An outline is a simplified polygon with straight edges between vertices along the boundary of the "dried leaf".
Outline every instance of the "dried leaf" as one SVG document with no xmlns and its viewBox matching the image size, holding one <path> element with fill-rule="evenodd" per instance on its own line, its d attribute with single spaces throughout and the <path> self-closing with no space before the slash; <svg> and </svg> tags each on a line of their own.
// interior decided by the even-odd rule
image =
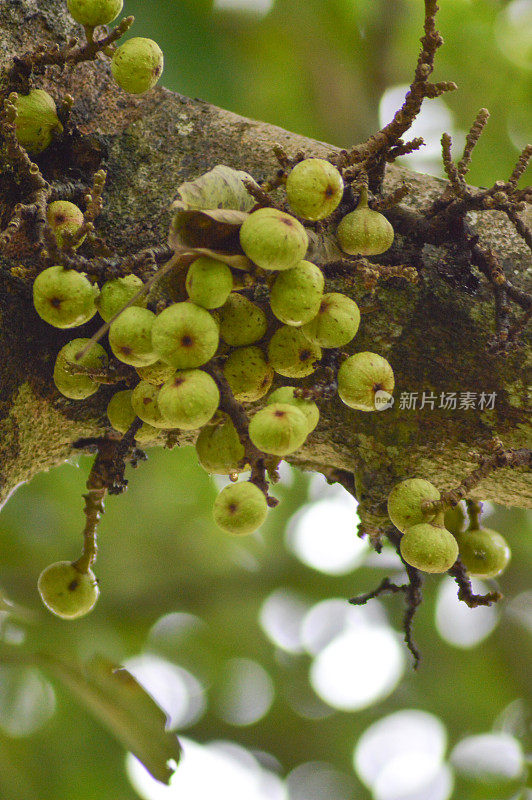
<svg viewBox="0 0 532 800">
<path fill-rule="evenodd" d="M 85 667 L 63 662 L 42 653 L 39 657 L 39 662 L 65 684 L 98 720 L 130 751 L 139 759 L 155 779 L 167 785 L 174 771 L 167 763 L 172 760 L 178 762 L 181 750 L 176 734 L 165 730 L 166 718 L 165 714 L 150 696 L 127 670 L 115 664 L 103 656 L 97 654 Z"/>
<path fill-rule="evenodd" d="M 244 185 L 243 180 L 250 181 L 258 187 L 252 176 L 245 172 L 222 165 L 218 165 L 193 181 L 184 183 L 178 188 L 178 194 L 181 199 L 176 199 L 171 206 L 171 210 L 233 209 L 245 212 L 249 212 L 256 203 L 255 199 L 251 196 Z"/>
<path fill-rule="evenodd" d="M 208 210 L 180 211 L 174 216 L 171 224 L 168 240 L 168 245 L 176 251 L 190 251 L 196 258 L 203 254 L 223 261 L 235 269 L 249 270 L 252 264 L 243 253 L 239 241 L 239 233 L 241 225 L 248 215 L 239 211 L 223 209 Z"/>
</svg>

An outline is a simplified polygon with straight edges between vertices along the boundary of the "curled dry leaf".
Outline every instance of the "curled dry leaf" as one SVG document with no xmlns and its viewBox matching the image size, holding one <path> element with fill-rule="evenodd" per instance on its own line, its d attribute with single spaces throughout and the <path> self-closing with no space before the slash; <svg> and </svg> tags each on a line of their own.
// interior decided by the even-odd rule
<svg viewBox="0 0 532 800">
<path fill-rule="evenodd" d="M 171 205 L 171 211 L 189 210 L 230 209 L 246 212 L 250 212 L 257 201 L 250 195 L 243 182 L 244 180 L 251 182 L 259 188 L 251 175 L 244 171 L 234 169 L 224 165 L 219 165 L 191 182 L 184 182 L 177 190 L 178 197 Z"/>
<path fill-rule="evenodd" d="M 242 252 L 239 240 L 239 231 L 242 224 L 248 215 L 244 212 L 226 209 L 216 209 L 212 210 L 202 210 L 178 211 L 173 218 L 170 228 L 168 240 L 169 246 L 177 251 L 193 251 L 196 258 L 203 254 L 223 261 L 233 268 L 243 270 L 249 270 L 252 264 Z"/>
</svg>

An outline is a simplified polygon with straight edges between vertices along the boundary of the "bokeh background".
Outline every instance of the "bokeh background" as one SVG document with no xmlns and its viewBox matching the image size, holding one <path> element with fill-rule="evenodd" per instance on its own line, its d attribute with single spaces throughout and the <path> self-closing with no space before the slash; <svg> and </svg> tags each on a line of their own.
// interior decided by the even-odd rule
<svg viewBox="0 0 532 800">
<path fill-rule="evenodd" d="M 151 451 L 148 462 L 131 473 L 128 493 L 109 499 L 101 528 L 97 571 L 103 592 L 93 614 L 75 623 L 65 623 L 42 610 L 35 586 L 38 574 L 49 562 L 78 556 L 82 521 L 82 496 L 91 461 L 86 456 L 35 479 L 12 496 L 0 516 L 0 585 L 18 607 L 15 614 L 0 609 L 0 654 L 52 653 L 60 658 L 85 660 L 98 652 L 128 667 L 160 704 L 185 745 L 185 756 L 169 788 L 158 785 L 65 688 L 37 666 L 0 664 L 0 797 L 4 800 L 178 800 L 397 800 L 531 800 L 526 787 L 531 748 L 532 593 L 528 578 L 532 561 L 532 519 L 525 511 L 485 506 L 485 521 L 506 535 L 513 552 L 512 564 L 498 583 L 506 598 L 495 608 L 470 610 L 456 600 L 455 586 L 448 577 L 428 576 L 414 630 L 423 661 L 417 673 L 401 638 L 402 598 L 396 595 L 355 609 L 345 599 L 373 588 L 387 574 L 401 581 L 402 566 L 391 549 L 376 557 L 356 536 L 356 502 L 339 487 L 284 465 L 276 494 L 283 500 L 258 533 L 244 539 L 227 538 L 211 523 L 210 508 L 222 481 L 208 477 L 197 464 L 193 449 Z M 364 139 L 392 117 L 412 76 L 423 18 L 422 0 L 127 0 L 123 11 L 137 16 L 133 34 L 156 38 L 166 54 L 166 87 L 343 147 Z M 493 114 L 473 158 L 470 181 L 483 187 L 508 176 L 530 133 L 532 84 L 532 4 L 527 0 L 442 0 L 439 25 L 447 44 L 438 53 L 435 79 L 457 81 L 460 90 L 428 103 L 413 134 L 426 137 L 427 147 L 402 162 L 413 169 L 440 174 L 439 139 L 443 129 L 452 133 L 458 151 L 477 109 L 485 105 Z"/>
</svg>

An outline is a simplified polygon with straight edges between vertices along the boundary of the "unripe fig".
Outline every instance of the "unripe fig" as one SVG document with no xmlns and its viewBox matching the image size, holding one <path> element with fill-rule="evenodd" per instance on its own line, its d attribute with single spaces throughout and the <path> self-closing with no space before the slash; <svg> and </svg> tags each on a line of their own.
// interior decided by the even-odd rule
<svg viewBox="0 0 532 800">
<path fill-rule="evenodd" d="M 26 95 L 18 95 L 14 102 L 17 112 L 16 125 L 16 136 L 19 143 L 32 155 L 37 155 L 42 152 L 51 144 L 54 134 L 60 134 L 64 129 L 57 116 L 55 103 L 52 97 L 42 89 L 33 89 Z"/>
<path fill-rule="evenodd" d="M 123 43 L 114 53 L 111 63 L 111 70 L 114 78 L 120 87 L 131 94 L 141 94 L 154 87 L 163 72 L 164 62 L 164 55 L 157 43 L 151 39 L 140 37 L 134 37 Z"/>
<path fill-rule="evenodd" d="M 458 535 L 464 530 L 466 523 L 466 514 L 463 507 L 463 503 L 460 502 L 452 508 L 447 508 L 444 512 L 444 524 L 446 528 L 458 538 Z"/>
<path fill-rule="evenodd" d="M 458 544 L 452 534 L 444 528 L 423 522 L 408 528 L 401 538 L 400 545 L 401 554 L 406 563 L 422 571 L 429 573 L 443 573 L 452 567 L 458 556 Z"/>
<path fill-rule="evenodd" d="M 338 372 L 338 393 L 341 400 L 347 405 L 352 408 L 368 412 L 378 410 L 375 404 L 375 397 L 377 392 L 385 392 L 391 396 L 394 388 L 394 378 L 393 371 L 388 361 L 377 354 L 366 352 L 362 352 L 349 357 L 342 363 Z"/>
<path fill-rule="evenodd" d="M 220 307 L 226 302 L 233 287 L 233 278 L 230 268 L 223 262 L 207 257 L 200 257 L 191 264 L 188 270 L 186 280 L 186 290 L 191 300 L 196 304 L 207 309 L 212 309 Z"/>
<path fill-rule="evenodd" d="M 100 294 L 96 301 L 96 305 L 101 317 L 108 323 L 142 288 L 143 283 L 140 277 L 130 274 L 123 277 L 115 278 L 104 283 L 101 289 Z M 147 302 L 146 295 L 143 295 L 134 302 L 133 306 L 145 307 Z"/>
<path fill-rule="evenodd" d="M 305 219 L 314 221 L 322 219 L 330 215 L 336 208 L 342 199 L 344 188 L 343 180 L 338 170 L 328 161 L 318 158 L 309 158 L 300 162 L 292 169 L 287 178 L 286 187 L 288 202 L 296 215 Z"/>
<path fill-rule="evenodd" d="M 507 543 L 503 536 L 495 530 L 487 528 L 480 528 L 474 529 L 470 528 L 457 536 L 460 559 L 470 576 L 476 578 L 492 578 L 498 576 L 504 571 L 510 560 L 511 553 Z"/>
<path fill-rule="evenodd" d="M 153 326 L 152 335 L 153 348 L 158 358 L 179 369 L 191 369 L 207 363 L 216 353 L 219 341 L 218 326 L 207 310 L 190 302 L 182 302 L 173 304 L 161 312 L 156 318 Z"/>
<path fill-rule="evenodd" d="M 83 26 L 94 27 L 108 24 L 114 20 L 122 10 L 123 6 L 123 0 L 67 0 L 67 4 L 68 10 L 73 18 Z"/>
<path fill-rule="evenodd" d="M 33 300 L 36 311 L 43 320 L 57 328 L 70 328 L 80 326 L 92 318 L 96 313 L 95 301 L 98 295 L 98 287 L 90 283 L 85 274 L 72 269 L 68 270 L 61 266 L 53 266 L 44 270 L 37 275 L 33 284 Z"/>
<path fill-rule="evenodd" d="M 242 470 L 238 466 L 244 457 L 245 451 L 232 420 L 227 414 L 220 412 L 209 423 L 202 428 L 196 441 L 196 450 L 199 462 L 206 471 L 212 474 L 228 475 Z"/>
<path fill-rule="evenodd" d="M 252 533 L 260 527 L 266 518 L 268 508 L 265 496 L 261 490 L 253 484 L 247 481 L 226 486 L 217 497 L 214 503 L 213 512 L 214 520 L 219 527 L 228 533 L 241 535 Z"/>
<path fill-rule="evenodd" d="M 237 347 L 255 343 L 265 335 L 267 328 L 267 317 L 260 307 L 253 303 L 246 297 L 233 291 L 228 297 L 226 302 L 217 312 L 220 328 L 220 336 L 227 344 Z"/>
<path fill-rule="evenodd" d="M 315 363 L 321 359 L 321 348 L 306 338 L 300 329 L 284 325 L 273 334 L 268 346 L 268 353 L 269 361 L 275 372 L 286 377 L 302 378 L 309 375 L 316 370 Z"/>
<path fill-rule="evenodd" d="M 108 363 L 108 356 L 104 349 L 98 344 L 92 345 L 82 358 L 76 361 L 76 356 L 91 340 L 87 338 L 80 338 L 69 341 L 60 351 L 57 356 L 54 368 L 53 379 L 56 386 L 60 393 L 71 399 L 80 400 L 85 399 L 94 394 L 98 389 L 100 384 L 87 375 L 77 374 L 69 371 L 68 365 L 79 365 L 94 370 L 104 370 Z"/>
<path fill-rule="evenodd" d="M 299 221 L 290 215 L 273 208 L 262 208 L 250 214 L 241 227 L 240 232 L 240 241 L 242 248 L 249 259 L 262 268 L 268 270 L 283 270 L 291 268 L 304 258 L 308 247 L 308 239 L 306 231 Z"/>
<path fill-rule="evenodd" d="M 357 333 L 360 321 L 360 314 L 357 304 L 343 293 L 328 293 L 323 296 L 316 316 L 311 320 L 302 326 L 301 330 L 307 338 L 325 348 L 341 347 L 349 343 Z"/>
<path fill-rule="evenodd" d="M 63 234 L 67 233 L 72 235 L 76 233 L 83 224 L 84 220 L 82 211 L 74 204 L 68 201 L 55 201 L 50 203 L 47 209 L 47 220 L 54 234 L 59 247 L 63 248 Z M 81 245 L 85 237 L 85 236 L 77 243 L 76 248 Z"/>
<path fill-rule="evenodd" d="M 158 428 L 166 429 L 174 427 L 163 415 L 159 407 L 158 402 L 159 387 L 154 386 L 145 381 L 140 381 L 132 392 L 131 399 L 131 404 L 136 416 L 153 427 Z"/>
<path fill-rule="evenodd" d="M 340 247 L 345 253 L 356 255 L 375 255 L 383 253 L 391 247 L 394 239 L 394 230 L 389 221 L 380 213 L 369 209 L 367 202 L 367 190 L 363 189 L 357 208 L 342 219 L 337 230 L 337 236 Z"/>
<path fill-rule="evenodd" d="M 318 313 L 323 294 L 324 278 L 320 268 L 308 261 L 303 260 L 298 263 L 292 269 L 279 273 L 274 282 L 270 292 L 270 300 L 271 310 L 280 321 L 286 324 L 298 326 L 310 321 Z"/>
<path fill-rule="evenodd" d="M 99 589 L 95 575 L 90 569 L 86 572 L 80 572 L 72 562 L 62 561 L 51 564 L 43 570 L 38 579 L 38 590 L 45 606 L 54 614 L 65 619 L 74 619 L 85 615 L 90 612 L 96 603 L 99 595 Z"/>
<path fill-rule="evenodd" d="M 162 415 L 168 422 L 168 426 L 189 430 L 200 428 L 211 419 L 218 407 L 220 398 L 218 388 L 214 380 L 206 372 L 196 369 L 177 371 L 174 377 L 165 383 L 158 391 L 157 401 Z"/>
<path fill-rule="evenodd" d="M 273 368 L 267 363 L 262 350 L 254 345 L 233 350 L 224 364 L 223 373 L 236 400 L 243 402 L 252 402 L 258 400 L 266 394 L 272 383 L 274 375 Z"/>
<path fill-rule="evenodd" d="M 132 390 L 124 390 L 122 391 L 117 391 L 112 397 L 107 406 L 107 416 L 113 428 L 120 433 L 126 433 L 131 426 L 137 416 L 132 406 L 131 402 Z"/>
<path fill-rule="evenodd" d="M 261 451 L 280 456 L 288 455 L 301 447 L 309 432 L 307 419 L 304 413 L 294 405 L 286 403 L 272 403 L 254 414 L 249 425 L 249 435 L 253 443 Z"/>
<path fill-rule="evenodd" d="M 307 421 L 307 433 L 312 432 L 317 426 L 319 419 L 319 409 L 315 402 L 293 396 L 295 387 L 289 386 L 283 386 L 273 391 L 267 399 L 267 405 L 274 403 L 287 403 L 294 406 L 303 412 Z"/>
<path fill-rule="evenodd" d="M 393 524 L 403 533 L 410 528 L 421 523 L 437 521 L 439 525 L 443 518 L 441 512 L 431 516 L 424 513 L 421 506 L 424 501 L 440 501 L 440 492 L 433 484 L 426 480 L 419 478 L 405 479 L 393 487 L 387 501 L 388 514 Z"/>
<path fill-rule="evenodd" d="M 135 367 L 141 367 L 155 362 L 158 356 L 152 349 L 151 333 L 156 318 L 152 312 L 145 308 L 130 306 L 111 324 L 109 331 L 109 343 L 114 354 L 120 361 Z"/>
<path fill-rule="evenodd" d="M 176 368 L 158 359 L 157 361 L 143 367 L 136 368 L 137 373 L 141 379 L 155 386 L 159 386 L 172 378 L 176 371 Z"/>
</svg>

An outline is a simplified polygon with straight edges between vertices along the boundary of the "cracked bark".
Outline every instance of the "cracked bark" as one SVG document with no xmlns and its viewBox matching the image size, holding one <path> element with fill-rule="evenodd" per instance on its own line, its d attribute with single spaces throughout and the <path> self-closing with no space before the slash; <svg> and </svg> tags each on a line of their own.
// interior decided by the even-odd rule
<svg viewBox="0 0 532 800">
<path fill-rule="evenodd" d="M 392 166 L 386 172 L 385 191 L 394 191 L 405 179 L 414 187 L 399 207 L 387 213 L 396 231 L 396 242 L 382 262 L 412 264 L 421 272 L 416 287 L 396 278 L 380 284 L 349 351 L 373 350 L 388 358 L 396 374 L 395 407 L 378 414 L 351 411 L 337 399 L 321 404 L 321 422 L 302 450 L 288 460 L 304 468 L 319 471 L 353 489 L 364 505 L 365 524 L 382 522 L 388 491 L 397 480 L 416 475 L 432 480 L 440 489 L 450 488 L 476 466 L 470 454 L 480 440 L 496 433 L 508 449 L 530 446 L 532 428 L 530 422 L 530 329 L 524 331 L 509 354 L 488 354 L 487 345 L 495 331 L 494 300 L 490 284 L 471 263 L 464 243 L 451 231 L 425 242 L 419 216 L 440 194 L 448 182 Z M 102 61 L 60 74 L 55 67 L 38 83 L 57 99 L 67 91 L 75 97 L 73 118 L 84 134 L 95 134 L 108 174 L 104 211 L 96 226 L 115 252 L 125 255 L 165 241 L 170 218 L 168 208 L 178 186 L 221 163 L 248 171 L 260 182 L 276 168 L 271 146 L 278 141 L 290 154 L 301 148 L 309 155 L 330 154 L 335 148 L 159 88 L 140 98 L 125 95 L 110 81 L 108 63 Z M 0 504 L 20 482 L 69 458 L 76 438 L 102 435 L 105 428 L 105 408 L 112 390 L 103 386 L 95 396 L 82 403 L 70 401 L 56 393 L 51 378 L 56 352 L 74 333 L 55 330 L 41 321 L 33 310 L 29 287 L 9 273 L 19 259 L 13 254 L 0 256 Z M 66 16 L 63 0 L 13 0 L 0 8 L 0 91 L 12 56 L 33 48 L 37 42 L 52 43 L 77 30 Z M 507 275 L 519 289 L 531 291 L 532 269 L 526 246 L 502 212 L 472 212 L 466 217 L 472 232 L 497 252 Z M 487 477 L 470 496 L 519 507 L 532 507 L 530 480 L 524 469 L 502 469 Z M 438 409 L 440 392 L 496 392 L 494 411 Z M 436 407 L 413 411 L 398 409 L 401 392 L 425 392 L 437 395 Z M 365 293 L 360 280 L 328 279 L 327 291 L 343 291 L 365 306 Z M 9 200 L 2 196 L 0 181 L 0 222 L 6 224 Z M 90 336 L 98 323 L 93 321 L 75 331 L 74 336 Z M 183 434 L 179 442 L 193 441 Z"/>
</svg>

